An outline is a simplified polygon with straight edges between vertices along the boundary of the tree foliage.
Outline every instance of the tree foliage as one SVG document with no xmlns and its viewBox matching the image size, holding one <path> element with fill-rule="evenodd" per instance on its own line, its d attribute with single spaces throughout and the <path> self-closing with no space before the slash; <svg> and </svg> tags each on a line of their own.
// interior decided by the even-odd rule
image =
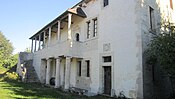
<svg viewBox="0 0 175 99">
<path fill-rule="evenodd" d="M 19 54 L 15 54 L 15 55 L 10 56 L 10 58 L 8 59 L 6 64 L 4 64 L 5 67 L 10 68 L 16 65 L 18 61 L 18 58 Z"/>
<path fill-rule="evenodd" d="M 4 36 L 2 32 L 0 32 L 0 66 L 5 66 L 9 64 L 9 61 L 12 57 L 12 53 L 14 48 L 13 47 L 11 42 Z"/>
<path fill-rule="evenodd" d="M 159 64 L 164 71 L 170 75 L 175 75 L 175 28 L 172 26 L 167 25 L 162 33 L 158 33 L 160 34 L 154 36 L 149 45 L 147 51 L 146 49 L 147 60 L 147 64 L 153 65 L 155 64 Z"/>
</svg>

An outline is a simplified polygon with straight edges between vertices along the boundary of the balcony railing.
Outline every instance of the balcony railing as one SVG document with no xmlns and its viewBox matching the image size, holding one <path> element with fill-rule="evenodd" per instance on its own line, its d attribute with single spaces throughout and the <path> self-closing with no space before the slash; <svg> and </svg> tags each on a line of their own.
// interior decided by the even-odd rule
<svg viewBox="0 0 175 99">
<path fill-rule="evenodd" d="M 50 44 L 52 45 L 46 47 L 45 45 L 43 48 L 43 49 L 38 51 L 38 53 L 45 54 L 42 56 L 63 56 L 63 55 L 65 56 L 78 57 L 82 56 L 82 49 L 83 43 L 78 41 L 68 40 L 65 41 L 53 44 Z"/>
</svg>

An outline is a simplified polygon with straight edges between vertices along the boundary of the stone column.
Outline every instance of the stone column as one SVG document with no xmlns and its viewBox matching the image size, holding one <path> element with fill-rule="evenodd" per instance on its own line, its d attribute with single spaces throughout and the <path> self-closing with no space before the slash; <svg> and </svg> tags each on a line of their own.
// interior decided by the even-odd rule
<svg viewBox="0 0 175 99">
<path fill-rule="evenodd" d="M 46 84 L 49 85 L 50 83 L 50 73 L 51 75 L 50 71 L 51 73 L 50 69 L 51 59 L 47 59 L 47 65 L 46 78 Z"/>
<path fill-rule="evenodd" d="M 57 35 L 58 43 L 60 39 L 60 21 L 58 21 L 58 26 Z"/>
<path fill-rule="evenodd" d="M 51 40 L 51 25 L 49 28 L 49 37 L 48 46 L 50 46 Z"/>
<path fill-rule="evenodd" d="M 55 88 L 59 88 L 60 86 L 60 60 L 59 56 L 56 60 L 56 73 L 55 84 Z"/>
<path fill-rule="evenodd" d="M 68 16 L 68 40 L 71 40 L 72 39 L 71 32 L 71 26 L 72 14 L 69 13 Z"/>
<path fill-rule="evenodd" d="M 39 34 L 39 43 L 38 50 L 40 50 L 41 46 L 41 34 Z"/>
<path fill-rule="evenodd" d="M 69 89 L 70 81 L 70 71 L 71 61 L 71 57 L 66 57 L 66 62 L 65 75 L 65 83 L 64 88 L 65 90 Z"/>
<path fill-rule="evenodd" d="M 33 53 L 33 37 L 32 40 L 31 49 L 31 53 Z"/>
<path fill-rule="evenodd" d="M 36 47 L 37 43 L 36 45 L 37 41 L 37 38 L 35 36 L 35 47 L 34 52 L 36 52 Z"/>
</svg>

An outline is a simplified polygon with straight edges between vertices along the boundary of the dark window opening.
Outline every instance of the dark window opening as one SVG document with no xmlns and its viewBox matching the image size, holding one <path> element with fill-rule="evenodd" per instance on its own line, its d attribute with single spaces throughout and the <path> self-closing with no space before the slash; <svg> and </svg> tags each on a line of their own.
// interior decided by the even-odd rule
<svg viewBox="0 0 175 99">
<path fill-rule="evenodd" d="M 79 41 L 79 35 L 80 34 L 76 33 L 76 41 Z"/>
<path fill-rule="evenodd" d="M 153 64 L 152 67 L 152 81 L 155 81 L 155 68 Z"/>
<path fill-rule="evenodd" d="M 109 0 L 105 0 L 103 1 L 104 3 L 104 7 L 108 5 L 109 4 Z"/>
<path fill-rule="evenodd" d="M 111 62 L 111 56 L 104 56 L 103 58 L 103 62 Z"/>
<path fill-rule="evenodd" d="M 90 77 L 90 61 L 88 60 L 86 61 L 87 69 L 87 77 Z"/>
<path fill-rule="evenodd" d="M 87 39 L 91 38 L 90 37 L 90 21 L 88 21 L 87 24 Z"/>
<path fill-rule="evenodd" d="M 81 76 L 81 61 L 78 61 L 78 69 L 79 67 L 78 71 L 78 75 Z"/>
<path fill-rule="evenodd" d="M 154 28 L 154 9 L 150 7 L 149 6 L 150 19 L 150 29 L 153 30 Z"/>
<path fill-rule="evenodd" d="M 97 35 L 97 19 L 92 20 L 94 21 L 93 30 L 93 37 L 96 37 Z"/>
</svg>

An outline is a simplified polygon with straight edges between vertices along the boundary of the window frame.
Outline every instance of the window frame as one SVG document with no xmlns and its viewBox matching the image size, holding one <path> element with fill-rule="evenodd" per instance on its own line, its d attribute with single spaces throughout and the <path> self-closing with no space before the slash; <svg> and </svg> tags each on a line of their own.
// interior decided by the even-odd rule
<svg viewBox="0 0 175 99">
<path fill-rule="evenodd" d="M 150 29 L 153 30 L 155 29 L 155 23 L 154 14 L 154 10 L 150 5 L 149 7 L 149 12 L 150 24 Z"/>
<path fill-rule="evenodd" d="M 78 76 L 81 77 L 82 75 L 81 68 L 82 70 L 82 61 L 78 61 Z"/>
<path fill-rule="evenodd" d="M 93 20 L 93 37 L 96 37 L 98 32 L 98 20 L 99 19 L 95 18 Z"/>
<path fill-rule="evenodd" d="M 88 21 L 86 22 L 87 26 L 87 32 L 86 36 L 87 34 L 86 38 L 89 39 L 90 37 L 90 33 L 91 29 L 90 28 L 90 23 L 92 22 Z"/>
</svg>

